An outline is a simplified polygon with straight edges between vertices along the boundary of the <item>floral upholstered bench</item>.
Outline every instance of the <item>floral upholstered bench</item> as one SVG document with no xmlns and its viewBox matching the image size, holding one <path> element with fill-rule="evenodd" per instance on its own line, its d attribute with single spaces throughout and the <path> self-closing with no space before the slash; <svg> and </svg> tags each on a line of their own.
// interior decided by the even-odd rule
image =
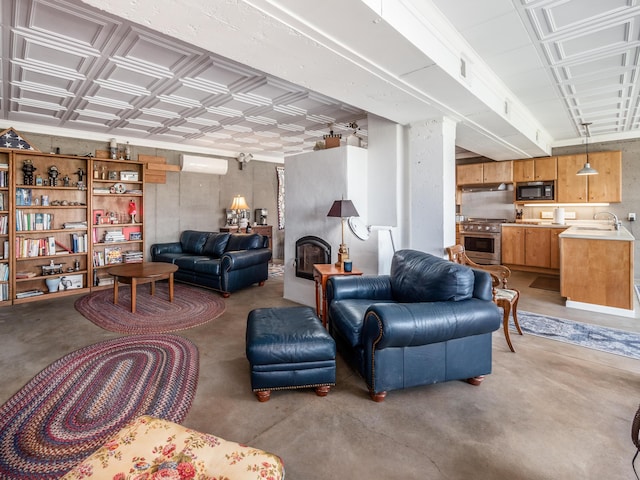
<svg viewBox="0 0 640 480">
<path fill-rule="evenodd" d="M 120 430 L 117 435 L 69 472 L 62 478 L 68 480 L 77 480 L 91 477 L 116 479 L 165 478 L 195 479 L 200 478 L 216 478 L 234 480 L 282 480 L 285 475 L 283 463 L 279 457 L 264 451 L 221 439 L 212 435 L 189 429 L 172 422 L 148 416 L 140 416 Z"/>
</svg>

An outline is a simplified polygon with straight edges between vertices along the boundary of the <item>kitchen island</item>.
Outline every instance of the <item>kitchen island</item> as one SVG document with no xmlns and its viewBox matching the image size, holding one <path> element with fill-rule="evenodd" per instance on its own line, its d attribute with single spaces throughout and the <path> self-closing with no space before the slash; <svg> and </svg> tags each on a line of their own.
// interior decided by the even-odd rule
<svg viewBox="0 0 640 480">
<path fill-rule="evenodd" d="M 559 235 L 560 243 L 560 265 L 561 295 L 566 298 L 566 307 L 630 317 L 634 317 L 634 237 L 622 225 L 618 231 L 610 224 L 594 224 L 592 225 L 573 225 Z"/>
</svg>

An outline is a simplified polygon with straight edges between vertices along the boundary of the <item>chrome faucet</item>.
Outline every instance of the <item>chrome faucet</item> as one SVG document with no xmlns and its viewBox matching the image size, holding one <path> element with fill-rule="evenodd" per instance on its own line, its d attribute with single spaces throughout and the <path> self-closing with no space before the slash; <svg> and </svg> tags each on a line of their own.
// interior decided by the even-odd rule
<svg viewBox="0 0 640 480">
<path fill-rule="evenodd" d="M 598 212 L 594 214 L 593 219 L 595 220 L 597 216 L 601 214 L 605 214 L 609 215 L 612 219 L 615 230 L 619 230 L 621 226 L 621 223 L 618 218 L 616 214 L 609 212 L 605 211 L 603 212 Z"/>
</svg>

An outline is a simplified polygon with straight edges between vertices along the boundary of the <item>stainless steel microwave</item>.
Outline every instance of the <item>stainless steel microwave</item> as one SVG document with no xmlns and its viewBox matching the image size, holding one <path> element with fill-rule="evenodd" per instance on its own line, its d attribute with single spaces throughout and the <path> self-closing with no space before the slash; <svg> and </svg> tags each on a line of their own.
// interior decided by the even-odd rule
<svg viewBox="0 0 640 480">
<path fill-rule="evenodd" d="M 540 181 L 538 182 L 529 182 L 516 184 L 516 201 L 555 201 L 555 190 L 553 181 Z"/>
</svg>

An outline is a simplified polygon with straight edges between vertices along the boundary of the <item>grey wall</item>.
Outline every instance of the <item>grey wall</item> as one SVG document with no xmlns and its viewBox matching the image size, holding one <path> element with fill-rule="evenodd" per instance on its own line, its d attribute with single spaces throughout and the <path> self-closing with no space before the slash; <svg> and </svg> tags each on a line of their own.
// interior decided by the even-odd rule
<svg viewBox="0 0 640 480">
<path fill-rule="evenodd" d="M 276 164 L 267 162 L 253 161 L 247 164 L 240 171 L 238 162 L 230 160 L 227 175 L 212 175 L 177 172 L 167 172 L 167 184 L 146 183 L 144 208 L 145 240 L 148 255 L 149 247 L 154 243 L 178 240 L 179 232 L 188 229 L 207 230 L 216 231 L 225 224 L 225 208 L 229 207 L 234 196 L 239 194 L 244 195 L 251 210 L 251 221 L 254 221 L 254 209 L 259 208 L 267 208 L 269 212 L 268 223 L 273 226 L 273 248 L 274 258 L 284 259 L 284 230 L 278 230 L 276 205 L 277 189 Z M 54 152 L 58 147 L 61 154 L 78 155 L 95 154 L 95 150 L 108 150 L 108 144 L 91 140 L 76 139 L 21 132 L 33 146 L 44 152 Z M 136 160 L 140 154 L 165 157 L 168 164 L 179 165 L 180 151 L 161 149 L 131 145 L 132 159 Z"/>
</svg>

